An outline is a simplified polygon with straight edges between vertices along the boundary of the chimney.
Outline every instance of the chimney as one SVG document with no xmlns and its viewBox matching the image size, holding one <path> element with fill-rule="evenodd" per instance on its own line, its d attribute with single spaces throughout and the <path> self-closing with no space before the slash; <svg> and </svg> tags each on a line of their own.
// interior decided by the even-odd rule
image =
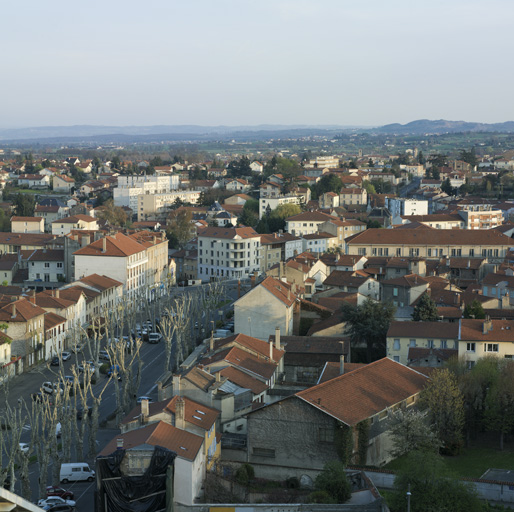
<svg viewBox="0 0 514 512">
<path fill-rule="evenodd" d="M 483 322 L 483 334 L 486 334 L 492 330 L 492 322 L 489 316 L 490 315 L 487 315 Z"/>
<path fill-rule="evenodd" d="M 14 303 L 12 306 L 12 313 L 11 317 L 12 319 L 16 318 L 16 306 Z"/>
<path fill-rule="evenodd" d="M 280 340 L 280 328 L 277 326 L 275 329 L 275 348 L 279 350 L 281 349 Z"/>
<path fill-rule="evenodd" d="M 176 399 L 175 412 L 175 427 L 184 430 L 185 428 L 185 403 L 184 398 L 180 397 Z"/>
<path fill-rule="evenodd" d="M 173 375 L 173 393 L 174 397 L 176 395 L 180 396 L 181 392 L 181 376 L 179 375 Z"/>
<path fill-rule="evenodd" d="M 119 450 L 123 449 L 124 443 L 124 439 L 122 438 L 118 438 L 117 441 L 117 450 Z"/>
<path fill-rule="evenodd" d="M 214 350 L 214 339 L 213 335 L 214 331 L 211 331 L 211 336 L 209 342 L 209 351 L 212 353 Z"/>
<path fill-rule="evenodd" d="M 470 268 L 470 260 L 468 260 L 468 268 Z"/>
<path fill-rule="evenodd" d="M 341 354 L 340 357 L 339 374 L 339 375 L 343 375 L 344 373 L 344 354 Z"/>
<path fill-rule="evenodd" d="M 31 302 L 34 304 L 36 304 L 36 292 L 34 289 L 33 294 L 31 298 Z"/>
<path fill-rule="evenodd" d="M 273 360 L 273 344 L 271 340 L 270 339 L 269 346 L 269 358 L 272 362 Z"/>
<path fill-rule="evenodd" d="M 103 244 L 102 249 L 102 253 L 106 253 L 106 238 L 105 236 L 102 240 Z"/>
<path fill-rule="evenodd" d="M 55 296 L 56 298 L 60 298 L 60 291 L 61 290 L 57 289 L 55 291 Z"/>
<path fill-rule="evenodd" d="M 216 374 L 216 382 L 221 382 L 221 371 L 218 371 Z"/>
<path fill-rule="evenodd" d="M 148 418 L 149 414 L 149 403 L 148 399 L 145 399 L 141 401 L 141 415 L 143 419 Z"/>
</svg>

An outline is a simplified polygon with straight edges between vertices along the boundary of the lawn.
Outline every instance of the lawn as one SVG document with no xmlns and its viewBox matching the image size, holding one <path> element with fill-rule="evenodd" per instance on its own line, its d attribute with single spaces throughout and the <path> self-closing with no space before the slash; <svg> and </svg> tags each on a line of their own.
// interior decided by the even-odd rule
<svg viewBox="0 0 514 512">
<path fill-rule="evenodd" d="M 514 442 L 506 443 L 503 451 L 498 450 L 490 441 L 483 441 L 468 448 L 463 448 L 461 454 L 452 457 L 446 456 L 444 458 L 446 465 L 460 477 L 478 478 L 484 474 L 486 470 L 490 468 L 505 469 L 514 469 Z M 405 456 L 402 456 L 386 465 L 385 469 L 397 470 L 402 467 Z"/>
</svg>

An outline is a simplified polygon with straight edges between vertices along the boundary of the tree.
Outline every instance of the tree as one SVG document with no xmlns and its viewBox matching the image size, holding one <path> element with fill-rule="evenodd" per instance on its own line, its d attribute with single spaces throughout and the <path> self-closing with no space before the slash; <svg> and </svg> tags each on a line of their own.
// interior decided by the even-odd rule
<svg viewBox="0 0 514 512">
<path fill-rule="evenodd" d="M 426 292 L 421 296 L 421 297 L 418 303 L 415 307 L 413 312 L 412 317 L 414 321 L 439 321 L 439 316 L 436 303 L 432 300 Z"/>
<path fill-rule="evenodd" d="M 392 510 L 406 510 L 406 492 L 410 490 L 410 512 L 438 512 L 442 511 L 463 512 L 477 512 L 486 510 L 486 505 L 481 501 L 472 485 L 460 481 L 451 474 L 440 455 L 434 453 L 415 451 L 410 453 L 397 473 L 394 484 L 395 490 L 390 503 Z"/>
<path fill-rule="evenodd" d="M 485 319 L 486 315 L 485 311 L 483 307 L 480 302 L 476 298 L 472 302 L 466 305 L 463 314 L 464 318 L 468 319 L 472 318 L 477 319 Z"/>
<path fill-rule="evenodd" d="M 433 424 L 434 428 L 442 442 L 444 452 L 448 454 L 456 454 L 460 449 L 462 442 L 462 435 L 464 424 L 465 415 L 464 406 L 464 397 L 458 385 L 455 375 L 447 369 L 442 369 L 435 372 L 431 375 L 431 379 L 423 391 L 421 397 L 420 406 L 427 408 L 429 421 Z"/>
<path fill-rule="evenodd" d="M 447 179 L 441 184 L 441 190 L 445 193 L 449 195 L 455 195 L 455 190 L 452 186 L 449 178 L 445 178 Z"/>
<path fill-rule="evenodd" d="M 346 502 L 351 496 L 351 486 L 346 475 L 344 465 L 338 461 L 333 461 L 325 464 L 323 470 L 318 475 L 315 480 L 315 490 L 324 492 L 332 499 L 334 503 L 340 504 Z"/>
<path fill-rule="evenodd" d="M 325 174 L 320 180 L 319 182 L 311 186 L 312 199 L 317 199 L 323 194 L 327 192 L 332 192 L 339 193 L 339 192 L 343 186 L 341 179 L 337 176 L 333 174 Z"/>
<path fill-rule="evenodd" d="M 460 160 L 461 160 L 467 163 L 471 166 L 472 170 L 478 165 L 478 159 L 476 156 L 475 148 L 473 146 L 470 151 L 462 150 L 460 154 Z"/>
<path fill-rule="evenodd" d="M 368 161 L 368 168 L 374 168 L 374 163 L 372 159 L 370 158 Z"/>
<path fill-rule="evenodd" d="M 227 169 L 229 177 L 237 178 L 249 175 L 251 175 L 250 161 L 248 157 L 243 156 L 238 160 L 233 160 L 228 164 Z"/>
<path fill-rule="evenodd" d="M 364 343 L 366 347 L 366 355 L 365 360 L 369 363 L 386 355 L 386 335 L 396 309 L 391 302 L 376 302 L 368 298 L 360 307 L 345 303 L 342 308 L 343 318 L 347 323 L 348 331 L 352 345 Z"/>
<path fill-rule="evenodd" d="M 14 201 L 14 205 L 15 211 L 17 216 L 24 216 L 31 217 L 34 215 L 35 205 L 35 201 L 34 196 L 28 194 L 18 193 L 15 197 Z"/>
<path fill-rule="evenodd" d="M 500 450 L 504 450 L 504 435 L 512 431 L 514 427 L 514 361 L 508 360 L 501 365 L 498 377 L 488 391 L 486 401 L 485 419 L 488 430 L 499 431 L 499 444 Z"/>
<path fill-rule="evenodd" d="M 126 212 L 120 207 L 114 205 L 114 201 L 111 199 L 105 201 L 102 208 L 98 213 L 98 218 L 105 220 L 110 224 L 114 226 L 122 227 L 126 225 L 128 218 Z"/>
<path fill-rule="evenodd" d="M 393 446 L 393 455 L 397 457 L 416 450 L 433 452 L 437 453 L 441 445 L 436 433 L 429 424 L 425 413 L 416 409 L 411 408 L 406 410 L 402 409 L 398 409 L 393 413 L 392 418 L 393 422 L 391 430 L 391 435 Z"/>
<path fill-rule="evenodd" d="M 167 219 L 167 228 L 166 232 L 169 239 L 171 240 L 175 240 L 179 247 L 179 248 L 183 248 L 188 241 L 192 238 L 192 215 L 190 211 L 185 209 L 178 209 L 180 210 L 175 210 L 170 213 Z"/>
<path fill-rule="evenodd" d="M 371 194 L 376 194 L 376 191 L 375 186 L 369 181 L 367 180 L 363 182 L 363 188 L 367 191 L 368 195 Z"/>
<path fill-rule="evenodd" d="M 422 151 L 420 150 L 418 154 L 417 160 L 419 164 L 424 165 L 426 162 L 426 160 L 424 156 Z"/>
<path fill-rule="evenodd" d="M 259 202 L 254 199 L 250 199 L 245 202 L 242 213 L 238 220 L 239 224 L 252 227 L 255 227 L 259 221 Z"/>
</svg>

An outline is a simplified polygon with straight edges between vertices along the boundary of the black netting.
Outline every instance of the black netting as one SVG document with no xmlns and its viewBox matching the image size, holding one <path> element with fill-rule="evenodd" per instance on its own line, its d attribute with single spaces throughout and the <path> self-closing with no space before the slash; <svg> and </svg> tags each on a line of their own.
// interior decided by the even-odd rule
<svg viewBox="0 0 514 512">
<path fill-rule="evenodd" d="M 176 453 L 160 446 L 155 446 L 150 465 L 142 476 L 122 476 L 120 466 L 126 451 L 122 449 L 117 450 L 108 456 L 98 458 L 96 468 L 99 485 L 95 497 L 95 512 L 152 512 L 166 509 L 166 481 L 168 468 L 174 464 Z"/>
</svg>

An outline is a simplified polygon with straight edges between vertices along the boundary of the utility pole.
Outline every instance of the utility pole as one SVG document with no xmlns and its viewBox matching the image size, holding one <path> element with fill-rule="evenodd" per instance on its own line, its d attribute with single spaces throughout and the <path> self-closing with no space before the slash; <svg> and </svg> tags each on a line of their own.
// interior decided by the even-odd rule
<svg viewBox="0 0 514 512">
<path fill-rule="evenodd" d="M 410 503 L 411 497 L 410 486 L 410 482 L 408 485 L 408 489 L 406 494 L 407 496 L 407 512 L 410 512 Z"/>
</svg>

